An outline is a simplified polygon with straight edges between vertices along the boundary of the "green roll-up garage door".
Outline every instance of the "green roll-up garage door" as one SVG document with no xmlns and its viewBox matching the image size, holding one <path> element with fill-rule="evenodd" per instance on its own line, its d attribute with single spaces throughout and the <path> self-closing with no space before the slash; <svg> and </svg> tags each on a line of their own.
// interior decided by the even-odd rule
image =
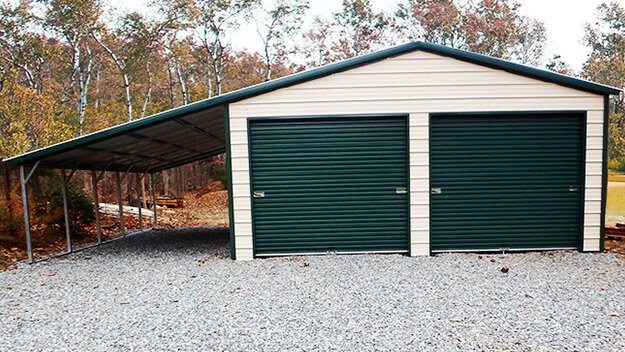
<svg viewBox="0 0 625 352">
<path fill-rule="evenodd" d="M 256 256 L 283 254 L 340 252 L 404 252 L 408 250 L 409 218 L 407 148 L 407 130 L 405 117 L 384 116 L 375 118 L 316 118 L 255 120 L 250 123 L 250 141 L 254 250 Z"/>
<path fill-rule="evenodd" d="M 432 116 L 430 124 L 431 176 L 431 251 L 476 250 L 578 248 L 580 241 L 583 182 L 583 151 L 584 117 L 577 114 L 503 114 L 497 115 Z"/>
</svg>

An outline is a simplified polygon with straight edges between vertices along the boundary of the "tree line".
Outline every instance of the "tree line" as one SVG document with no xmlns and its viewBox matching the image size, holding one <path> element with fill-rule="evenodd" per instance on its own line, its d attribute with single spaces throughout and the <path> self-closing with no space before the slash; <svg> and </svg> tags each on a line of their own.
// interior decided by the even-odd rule
<svg viewBox="0 0 625 352">
<path fill-rule="evenodd" d="M 535 66 L 545 66 L 549 69 L 621 87 L 625 86 L 625 10 L 619 2 L 604 3 L 598 7 L 596 22 L 587 24 L 584 40 L 591 52 L 581 72 L 574 72 L 558 55 L 545 59 L 546 34 L 543 22 L 522 14 L 520 3 L 514 0 L 398 0 L 392 11 L 376 11 L 369 0 L 343 0 L 339 10 L 327 17 L 317 16 L 310 20 L 308 0 L 278 0 L 264 4 L 259 0 L 154 0 L 141 12 L 121 12 L 98 0 L 0 0 L 0 157 L 11 156 L 123 122 L 145 117 L 152 114 L 305 69 L 367 53 L 385 47 L 413 40 L 424 40 Z M 232 44 L 236 32 L 242 25 L 251 25 L 255 28 L 262 50 L 254 51 L 236 50 Z M 613 100 L 613 137 L 621 140 L 623 98 Z M 612 143 L 610 151 L 612 159 L 623 159 L 622 143 Z"/>
</svg>

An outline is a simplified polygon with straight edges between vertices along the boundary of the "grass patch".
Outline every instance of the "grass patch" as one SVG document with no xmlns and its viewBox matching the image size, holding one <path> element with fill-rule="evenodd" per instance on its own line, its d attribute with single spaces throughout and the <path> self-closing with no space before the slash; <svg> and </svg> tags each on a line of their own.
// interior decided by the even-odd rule
<svg viewBox="0 0 625 352">
<path fill-rule="evenodd" d="M 608 176 L 608 180 L 609 182 L 607 192 L 606 217 L 606 226 L 614 226 L 617 222 L 621 223 L 625 223 L 625 175 L 614 171 L 610 170 Z"/>
<path fill-rule="evenodd" d="M 608 173 L 608 181 L 611 182 L 624 182 L 625 184 L 625 174 L 623 174 L 613 170 L 609 170 Z"/>
</svg>

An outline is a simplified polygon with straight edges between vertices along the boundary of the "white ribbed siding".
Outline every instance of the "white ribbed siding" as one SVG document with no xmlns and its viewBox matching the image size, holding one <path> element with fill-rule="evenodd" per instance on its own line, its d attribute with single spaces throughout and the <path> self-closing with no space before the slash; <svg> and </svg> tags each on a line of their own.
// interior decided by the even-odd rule
<svg viewBox="0 0 625 352">
<path fill-rule="evenodd" d="M 583 250 L 588 251 L 599 250 L 600 236 L 603 117 L 603 96 L 589 93 L 425 52 L 417 51 L 250 98 L 231 104 L 229 109 L 232 149 L 234 229 L 236 258 L 244 260 L 253 258 L 251 202 L 247 126 L 247 117 L 349 114 L 409 113 L 410 157 L 411 255 L 427 255 L 429 251 L 429 159 L 428 125 L 430 113 L 451 112 L 520 111 L 587 111 L 587 134 L 584 233 Z"/>
</svg>

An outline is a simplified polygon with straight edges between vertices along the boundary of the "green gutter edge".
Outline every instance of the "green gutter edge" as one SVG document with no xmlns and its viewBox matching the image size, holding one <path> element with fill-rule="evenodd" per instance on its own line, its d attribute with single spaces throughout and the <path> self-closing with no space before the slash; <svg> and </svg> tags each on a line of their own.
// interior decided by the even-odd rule
<svg viewBox="0 0 625 352">
<path fill-rule="evenodd" d="M 620 94 L 619 89 L 563 75 L 553 72 L 482 55 L 462 50 L 425 42 L 418 41 L 396 46 L 369 54 L 334 63 L 294 74 L 193 103 L 185 106 L 159 113 L 143 119 L 133 121 L 106 129 L 4 160 L 6 164 L 20 165 L 50 156 L 64 151 L 98 142 L 132 131 L 185 116 L 191 113 L 226 104 L 235 102 L 272 91 L 344 71 L 394 56 L 414 51 L 421 50 L 513 73 L 601 95 Z"/>
<path fill-rule="evenodd" d="M 225 145 L 226 143 L 226 162 L 227 180 L 228 202 L 229 224 L 229 239 L 230 255 L 231 259 L 236 260 L 234 225 L 233 193 L 232 186 L 233 185 L 232 178 L 231 141 L 229 118 L 229 105 L 224 106 Z"/>
<path fill-rule="evenodd" d="M 607 197 L 608 175 L 608 151 L 609 129 L 609 95 L 604 97 L 603 142 L 602 171 L 602 185 L 601 198 L 600 241 L 600 250 L 602 253 L 605 249 L 605 233 L 606 211 Z"/>
</svg>

